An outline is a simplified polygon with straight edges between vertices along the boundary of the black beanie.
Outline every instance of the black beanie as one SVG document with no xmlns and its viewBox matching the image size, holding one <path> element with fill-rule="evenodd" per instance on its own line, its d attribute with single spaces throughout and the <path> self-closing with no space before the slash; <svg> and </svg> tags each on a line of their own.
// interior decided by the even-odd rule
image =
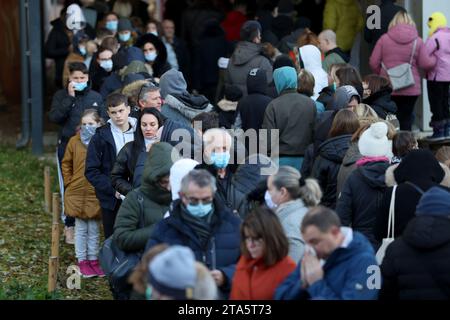
<svg viewBox="0 0 450 320">
<path fill-rule="evenodd" d="M 247 41 L 252 42 L 254 37 L 256 36 L 256 32 L 258 29 L 261 33 L 262 32 L 262 28 L 259 22 L 255 20 L 250 20 L 246 22 L 245 22 L 241 28 L 240 33 L 240 37 L 242 41 Z"/>
</svg>

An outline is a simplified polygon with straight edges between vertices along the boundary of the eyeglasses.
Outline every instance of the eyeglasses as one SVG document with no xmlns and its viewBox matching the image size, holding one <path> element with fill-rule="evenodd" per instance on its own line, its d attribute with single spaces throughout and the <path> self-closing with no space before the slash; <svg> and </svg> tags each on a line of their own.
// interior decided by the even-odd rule
<svg viewBox="0 0 450 320">
<path fill-rule="evenodd" d="M 261 237 L 255 238 L 257 237 L 245 237 L 246 244 L 247 243 L 251 243 L 259 245 L 262 244 L 263 240 Z"/>
<path fill-rule="evenodd" d="M 139 92 L 138 97 L 139 100 L 142 100 L 143 98 L 142 93 L 143 95 L 143 91 L 145 95 L 148 92 L 147 89 L 159 89 L 159 86 L 158 86 L 149 79 L 146 80 L 149 81 L 142 85 L 142 86 Z M 145 88 L 146 90 L 143 89 Z"/>
</svg>

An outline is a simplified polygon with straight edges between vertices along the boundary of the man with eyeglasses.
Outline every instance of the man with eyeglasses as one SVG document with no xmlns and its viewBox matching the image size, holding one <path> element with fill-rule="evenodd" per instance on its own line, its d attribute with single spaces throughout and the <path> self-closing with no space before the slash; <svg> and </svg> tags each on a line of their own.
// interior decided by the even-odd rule
<svg viewBox="0 0 450 320">
<path fill-rule="evenodd" d="M 146 251 L 158 244 L 165 243 L 171 245 L 182 245 L 191 248 L 195 254 L 196 260 L 203 263 L 211 270 L 211 274 L 224 297 L 228 296 L 236 264 L 240 254 L 240 238 L 239 231 L 240 219 L 227 208 L 215 197 L 216 189 L 216 180 L 207 170 L 192 170 L 182 180 L 179 194 L 180 198 L 172 203 L 169 217 L 159 222 L 155 227 L 147 243 Z"/>
</svg>

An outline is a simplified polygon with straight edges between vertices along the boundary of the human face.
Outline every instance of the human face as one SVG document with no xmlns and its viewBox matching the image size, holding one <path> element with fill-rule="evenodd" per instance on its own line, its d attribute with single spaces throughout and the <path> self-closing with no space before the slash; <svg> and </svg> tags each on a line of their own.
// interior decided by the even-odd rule
<svg viewBox="0 0 450 320">
<path fill-rule="evenodd" d="M 146 94 L 145 97 L 146 99 L 141 102 L 143 108 L 152 108 L 150 107 L 157 108 L 160 112 L 161 110 L 162 100 L 160 92 L 160 90 L 154 90 L 156 91 L 151 91 Z"/>
<path fill-rule="evenodd" d="M 188 186 L 188 190 L 184 193 L 180 191 L 180 197 L 184 205 L 187 206 L 190 204 L 193 205 L 197 205 L 200 203 L 204 204 L 208 204 L 212 202 L 214 195 L 211 188 L 209 186 L 201 187 L 191 181 Z"/>
<path fill-rule="evenodd" d="M 157 53 L 157 51 L 155 47 L 152 43 L 146 43 L 143 48 L 143 51 L 144 55 L 147 55 L 151 53 Z"/>
<path fill-rule="evenodd" d="M 371 90 L 370 90 L 367 82 L 363 82 L 362 84 L 363 84 L 364 93 L 363 91 L 364 98 L 366 98 L 371 95 Z"/>
<path fill-rule="evenodd" d="M 97 123 L 92 115 L 93 114 L 89 114 L 83 117 L 82 117 L 81 121 L 81 125 L 84 126 L 98 126 L 98 121 Z"/>
<path fill-rule="evenodd" d="M 156 34 L 158 33 L 157 25 L 155 23 L 151 22 L 147 24 L 147 28 L 146 29 L 147 33 L 151 33 Z"/>
<path fill-rule="evenodd" d="M 162 25 L 164 34 L 165 37 L 169 39 L 173 39 L 175 34 L 175 26 L 173 22 L 169 20 L 165 20 Z"/>
<path fill-rule="evenodd" d="M 169 175 L 163 177 L 158 180 L 158 183 L 161 188 L 166 190 L 169 191 L 171 190 L 170 182 L 169 177 Z"/>
<path fill-rule="evenodd" d="M 100 64 L 102 62 L 107 61 L 112 59 L 113 53 L 113 52 L 109 50 L 104 50 L 106 51 L 102 51 L 98 56 L 97 62 Z"/>
<path fill-rule="evenodd" d="M 157 119 L 154 115 L 150 114 L 144 114 L 141 119 L 141 128 L 144 138 L 154 138 L 159 128 L 159 124 Z"/>
<path fill-rule="evenodd" d="M 118 19 L 114 14 L 110 14 L 106 16 L 106 22 L 117 21 L 118 23 Z"/>
<path fill-rule="evenodd" d="M 339 245 L 340 233 L 340 229 L 336 226 L 331 227 L 329 231 L 324 233 L 319 230 L 316 226 L 311 226 L 307 227 L 305 231 L 302 234 L 304 241 L 314 249 L 319 259 L 327 259 L 331 254 Z"/>
<path fill-rule="evenodd" d="M 230 153 L 231 146 L 231 142 L 228 135 L 223 134 L 217 134 L 209 141 L 205 147 L 205 155 L 208 159 L 212 159 L 211 158 L 212 153 Z"/>
<path fill-rule="evenodd" d="M 348 106 L 348 108 L 356 108 L 358 106 L 358 102 L 357 98 L 353 97 L 349 103 Z"/>
<path fill-rule="evenodd" d="M 119 127 L 124 125 L 128 121 L 128 117 L 130 112 L 130 107 L 125 105 L 126 104 L 121 104 L 121 105 L 114 107 L 109 107 L 108 110 L 108 114 L 114 124 Z"/>
<path fill-rule="evenodd" d="M 319 36 L 319 46 L 320 50 L 324 53 L 328 52 L 329 43 L 328 40 L 326 40 Z"/>
<path fill-rule="evenodd" d="M 273 183 L 273 176 L 270 176 L 267 181 L 267 187 L 273 203 L 277 205 L 278 206 L 283 203 L 287 201 L 287 191 L 285 188 L 277 189 L 275 185 Z"/>
<path fill-rule="evenodd" d="M 70 74 L 69 79 L 70 82 L 82 83 L 87 82 L 89 81 L 89 77 L 88 74 L 84 74 L 83 72 L 79 71 L 75 71 Z"/>
<path fill-rule="evenodd" d="M 252 259 L 258 259 L 262 257 L 263 256 L 265 247 L 263 239 L 259 237 L 255 237 L 249 229 L 245 228 L 244 227 L 245 243 L 246 247 Z"/>
</svg>

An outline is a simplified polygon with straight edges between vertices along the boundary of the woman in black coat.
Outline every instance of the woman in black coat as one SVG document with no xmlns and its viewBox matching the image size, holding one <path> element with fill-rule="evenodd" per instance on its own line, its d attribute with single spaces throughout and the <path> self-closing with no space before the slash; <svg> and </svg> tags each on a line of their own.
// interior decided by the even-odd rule
<svg viewBox="0 0 450 320">
<path fill-rule="evenodd" d="M 395 114 L 397 111 L 397 107 L 395 103 L 391 98 L 392 88 L 388 79 L 384 77 L 377 75 L 374 74 L 365 76 L 363 81 L 366 86 L 367 84 L 367 91 L 370 95 L 364 99 L 363 98 L 363 103 L 368 105 L 374 109 L 378 116 L 382 119 L 386 119 L 388 114 Z"/>
<path fill-rule="evenodd" d="M 338 112 L 335 117 L 327 140 L 321 144 L 318 150 L 318 155 L 313 165 L 312 176 L 317 179 L 323 191 L 322 205 L 335 209 L 336 204 L 337 184 L 337 176 L 344 157 L 350 145 L 352 135 L 359 127 L 359 122 L 356 114 L 349 110 L 342 109 Z"/>
<path fill-rule="evenodd" d="M 164 118 L 156 108 L 146 108 L 142 110 L 138 123 L 139 127 L 135 132 L 134 137 L 134 141 L 127 143 L 120 151 L 111 172 L 112 184 L 113 188 L 121 194 L 125 196 L 133 189 L 138 188 L 141 184 L 141 179 L 146 157 L 150 147 L 153 143 L 158 142 L 157 137 L 157 132 L 160 127 L 164 125 Z"/>
<path fill-rule="evenodd" d="M 171 69 L 170 65 L 167 61 L 167 50 L 163 42 L 156 36 L 152 34 L 145 34 L 138 39 L 135 45 L 136 47 L 141 48 L 144 53 L 145 58 L 146 62 L 146 67 L 149 74 L 154 78 L 159 78 L 167 71 Z"/>
<path fill-rule="evenodd" d="M 388 187 L 384 194 L 381 208 L 377 216 L 374 229 L 375 238 L 380 241 L 387 236 L 388 228 L 389 208 L 392 195 L 393 186 L 397 184 L 395 200 L 395 221 L 394 237 L 398 237 L 402 235 L 409 221 L 414 218 L 416 207 L 423 193 L 432 187 L 441 184 L 445 186 L 450 186 L 450 170 L 436 160 L 431 151 L 427 150 L 411 150 L 399 164 L 389 167 L 386 173 L 386 184 Z"/>
<path fill-rule="evenodd" d="M 450 196 L 449 189 L 440 187 L 433 187 L 422 196 L 415 212 L 416 216 L 409 222 L 402 236 L 388 246 L 381 268 L 383 283 L 379 296 L 379 300 L 450 300 Z"/>
</svg>

